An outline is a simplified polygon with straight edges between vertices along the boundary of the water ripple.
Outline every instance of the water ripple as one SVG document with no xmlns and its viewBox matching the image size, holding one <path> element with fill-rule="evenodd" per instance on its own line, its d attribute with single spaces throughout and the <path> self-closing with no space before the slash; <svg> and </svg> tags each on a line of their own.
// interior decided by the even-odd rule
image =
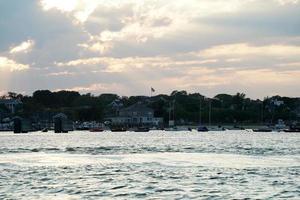
<svg viewBox="0 0 300 200">
<path fill-rule="evenodd" d="M 38 134 L 26 135 L 0 134 L 0 199 L 113 199 L 254 199 L 299 199 L 300 193 L 300 136 L 295 134 L 281 134 L 269 133 L 263 134 L 236 132 L 227 132 L 221 133 L 179 133 L 151 132 L 146 134 L 140 133 L 112 133 L 90 134 L 85 132 L 69 134 Z"/>
</svg>

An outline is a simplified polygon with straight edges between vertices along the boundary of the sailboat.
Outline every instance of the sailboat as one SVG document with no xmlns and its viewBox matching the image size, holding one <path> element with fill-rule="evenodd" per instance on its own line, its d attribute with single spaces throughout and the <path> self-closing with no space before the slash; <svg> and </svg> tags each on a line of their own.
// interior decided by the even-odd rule
<svg viewBox="0 0 300 200">
<path fill-rule="evenodd" d="M 170 102 L 169 107 L 170 105 L 169 114 L 169 127 L 164 129 L 166 131 L 192 131 L 192 129 L 191 128 L 183 127 L 177 127 L 175 123 L 176 122 L 175 117 L 175 101 L 174 99 L 173 104 L 172 106 Z M 173 114 L 173 120 L 171 120 L 171 110 L 173 111 L 172 116 Z"/>
<path fill-rule="evenodd" d="M 199 108 L 200 106 L 199 111 L 199 125 L 197 129 L 198 132 L 208 132 L 209 131 L 207 127 L 205 126 L 203 126 L 201 125 L 202 121 L 201 123 L 202 119 L 202 105 L 201 98 L 200 96 L 200 99 Z"/>
</svg>

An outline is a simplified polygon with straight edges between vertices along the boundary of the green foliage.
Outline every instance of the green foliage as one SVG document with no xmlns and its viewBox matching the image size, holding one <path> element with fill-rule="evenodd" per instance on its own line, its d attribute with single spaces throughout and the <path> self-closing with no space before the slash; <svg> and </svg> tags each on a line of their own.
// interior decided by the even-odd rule
<svg viewBox="0 0 300 200">
<path fill-rule="evenodd" d="M 174 91 L 169 95 L 159 95 L 151 97 L 141 96 L 120 97 L 115 94 L 102 94 L 98 96 L 94 96 L 90 93 L 86 94 L 82 94 L 72 91 L 64 91 L 52 92 L 48 90 L 39 90 L 34 92 L 32 96 L 25 96 L 11 92 L 5 97 L 22 99 L 23 105 L 23 109 L 20 111 L 23 115 L 30 116 L 36 113 L 47 113 L 64 112 L 74 120 L 103 120 L 106 116 L 118 113 L 112 109 L 110 105 L 113 101 L 118 100 L 126 107 L 134 104 L 138 102 L 143 102 L 154 109 L 155 116 L 164 118 L 166 123 L 169 118 L 169 113 L 171 113 L 171 119 L 175 118 L 177 122 L 193 123 L 198 124 L 201 118 L 202 123 L 208 123 L 209 109 L 211 103 L 211 117 L 212 123 L 261 123 L 263 121 L 273 123 L 279 119 L 288 120 L 295 120 L 299 119 L 300 102 L 300 98 L 293 98 L 276 96 L 269 98 L 265 98 L 263 101 L 246 98 L 246 94 L 238 93 L 236 95 L 218 94 L 213 98 L 209 99 L 198 93 L 194 93 L 190 94 L 185 91 Z M 274 106 L 274 100 L 283 101 L 284 105 Z M 0 109 L 5 110 L 5 107 L 0 107 Z"/>
<path fill-rule="evenodd" d="M 10 111 L 5 105 L 1 104 L 0 105 L 0 112 L 9 113 Z"/>
</svg>

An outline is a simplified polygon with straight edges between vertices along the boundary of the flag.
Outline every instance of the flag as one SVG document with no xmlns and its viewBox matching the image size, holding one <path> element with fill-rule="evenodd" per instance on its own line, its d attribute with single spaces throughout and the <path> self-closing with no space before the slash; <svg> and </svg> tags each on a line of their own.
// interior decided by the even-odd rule
<svg viewBox="0 0 300 200">
<path fill-rule="evenodd" d="M 155 92 L 155 89 L 151 87 L 151 92 Z"/>
</svg>

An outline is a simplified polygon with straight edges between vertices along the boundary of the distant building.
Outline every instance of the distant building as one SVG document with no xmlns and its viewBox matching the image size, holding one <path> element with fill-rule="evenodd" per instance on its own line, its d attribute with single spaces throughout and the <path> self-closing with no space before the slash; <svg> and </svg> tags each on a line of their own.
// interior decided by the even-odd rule
<svg viewBox="0 0 300 200">
<path fill-rule="evenodd" d="M 17 99 L 0 99 L 0 105 L 3 105 L 7 107 L 10 111 L 10 112 L 14 114 L 16 112 L 17 108 L 21 106 L 22 104 L 21 100 Z"/>
<path fill-rule="evenodd" d="M 163 121 L 163 119 L 161 118 L 155 118 L 154 115 L 154 110 L 148 107 L 139 101 L 138 103 L 126 108 L 120 109 L 117 116 L 107 118 L 113 125 L 117 125 L 136 126 L 156 126 L 160 125 Z"/>
<path fill-rule="evenodd" d="M 299 106 L 292 112 L 294 112 L 299 119 L 300 119 L 300 106 Z"/>
<path fill-rule="evenodd" d="M 284 105 L 284 101 L 281 101 L 276 99 L 272 99 L 271 101 L 271 105 L 272 103 L 274 106 L 281 107 L 279 106 Z"/>
<path fill-rule="evenodd" d="M 117 99 L 115 100 L 111 103 L 109 105 L 110 107 L 116 110 L 119 110 L 124 106 L 120 99 Z"/>
<path fill-rule="evenodd" d="M 0 124 L 2 120 L 2 119 L 6 117 L 6 113 L 0 109 Z"/>
<path fill-rule="evenodd" d="M 108 105 L 107 106 L 107 107 L 105 111 L 105 115 L 108 116 L 118 116 L 119 112 L 124 106 L 124 105 L 120 99 L 117 99 L 115 100 Z"/>
</svg>

